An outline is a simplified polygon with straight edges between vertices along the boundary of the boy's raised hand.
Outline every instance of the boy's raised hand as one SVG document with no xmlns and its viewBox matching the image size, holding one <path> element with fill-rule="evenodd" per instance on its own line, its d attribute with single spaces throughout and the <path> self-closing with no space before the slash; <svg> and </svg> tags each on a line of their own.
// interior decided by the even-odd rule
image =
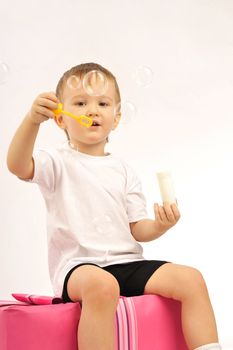
<svg viewBox="0 0 233 350">
<path fill-rule="evenodd" d="M 56 110 L 58 107 L 59 100 L 58 99 L 54 92 L 44 92 L 37 96 L 37 97 L 34 101 L 30 110 L 28 114 L 28 118 L 35 124 L 39 124 L 50 119 L 50 118 L 53 119 L 54 118 L 54 114 L 52 110 Z"/>
<path fill-rule="evenodd" d="M 156 230 L 157 228 L 158 232 L 163 233 L 165 232 L 176 224 L 180 218 L 180 213 L 176 203 L 170 204 L 164 201 L 163 206 L 159 206 L 156 202 L 154 205 L 155 219 Z"/>
</svg>

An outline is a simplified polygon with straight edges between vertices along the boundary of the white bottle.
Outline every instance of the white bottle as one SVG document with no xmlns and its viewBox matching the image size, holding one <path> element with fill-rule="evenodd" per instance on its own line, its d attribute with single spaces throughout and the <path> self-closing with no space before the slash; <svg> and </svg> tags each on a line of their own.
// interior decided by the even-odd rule
<svg viewBox="0 0 233 350">
<path fill-rule="evenodd" d="M 176 203 L 176 198 L 173 184 L 171 172 L 167 171 L 163 171 L 165 172 L 159 172 L 157 173 L 157 177 L 159 185 L 161 196 L 163 202 L 168 202 L 169 204 Z"/>
</svg>

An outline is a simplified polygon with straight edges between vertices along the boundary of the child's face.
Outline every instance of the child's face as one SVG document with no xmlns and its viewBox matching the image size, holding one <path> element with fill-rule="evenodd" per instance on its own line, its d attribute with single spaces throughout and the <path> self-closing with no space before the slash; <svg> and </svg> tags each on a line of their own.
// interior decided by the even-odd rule
<svg viewBox="0 0 233 350">
<path fill-rule="evenodd" d="M 118 104 L 114 82 L 110 79 L 108 79 L 108 83 L 106 91 L 101 96 L 93 96 L 88 94 L 84 89 L 82 85 L 78 88 L 74 89 L 70 86 L 66 84 L 63 90 L 63 109 L 72 113 L 78 116 L 85 115 L 89 117 L 94 121 L 98 123 L 98 126 L 92 126 L 88 128 L 79 124 L 76 120 L 66 115 L 62 115 L 57 118 L 57 122 L 59 126 L 66 129 L 70 137 L 70 141 L 81 149 L 86 146 L 101 145 L 104 147 L 106 139 L 110 132 L 116 128 L 120 119 L 120 113 L 116 113 L 117 102 Z M 101 81 L 94 79 L 90 82 L 89 91 L 98 90 L 98 83 L 101 89 Z"/>
</svg>

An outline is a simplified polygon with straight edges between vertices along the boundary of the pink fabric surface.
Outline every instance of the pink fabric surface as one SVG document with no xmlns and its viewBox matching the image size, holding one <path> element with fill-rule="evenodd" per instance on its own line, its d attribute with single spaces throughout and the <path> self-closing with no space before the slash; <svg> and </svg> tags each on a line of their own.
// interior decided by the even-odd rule
<svg viewBox="0 0 233 350">
<path fill-rule="evenodd" d="M 24 302 L 35 305 L 46 305 L 62 303 L 62 299 L 57 297 L 45 296 L 36 295 L 20 293 L 13 293 L 12 295 L 15 299 L 19 301 Z"/>
<path fill-rule="evenodd" d="M 154 295 L 147 295 L 142 297 L 141 296 L 133 298 L 133 303 L 135 314 L 138 344 L 135 349 L 146 350 L 188 350 L 181 328 L 181 304 L 173 300 Z"/>
<path fill-rule="evenodd" d="M 51 304 L 52 297 L 44 297 L 49 299 L 42 299 L 42 303 L 46 300 L 50 300 L 50 304 L 46 305 L 31 305 L 26 303 L 14 301 L 0 301 L 0 350 L 77 350 L 76 334 L 81 312 L 81 307 L 79 303 Z M 115 322 L 117 350 L 188 350 L 184 340 L 181 328 L 180 313 L 180 303 L 172 300 L 153 295 L 145 295 L 127 298 L 121 297 L 118 305 Z"/>
</svg>

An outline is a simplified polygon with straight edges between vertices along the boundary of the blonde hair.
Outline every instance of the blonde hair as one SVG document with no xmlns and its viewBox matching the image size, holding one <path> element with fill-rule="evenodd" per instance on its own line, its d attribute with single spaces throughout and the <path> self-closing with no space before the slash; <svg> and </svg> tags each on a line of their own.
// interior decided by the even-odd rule
<svg viewBox="0 0 233 350">
<path fill-rule="evenodd" d="M 64 73 L 63 75 L 60 79 L 57 85 L 56 90 L 56 94 L 59 100 L 62 102 L 63 98 L 63 91 L 64 87 L 67 82 L 68 78 L 72 76 L 76 76 L 81 79 L 85 76 L 84 75 L 93 70 L 102 72 L 106 77 L 112 80 L 115 86 L 117 103 L 119 103 L 121 100 L 119 87 L 116 80 L 115 76 L 108 70 L 102 66 L 98 64 L 94 63 L 84 63 L 73 67 Z M 68 140 L 70 140 L 67 130 L 65 130 Z M 107 143 L 108 141 L 108 136 L 107 138 Z"/>
</svg>

